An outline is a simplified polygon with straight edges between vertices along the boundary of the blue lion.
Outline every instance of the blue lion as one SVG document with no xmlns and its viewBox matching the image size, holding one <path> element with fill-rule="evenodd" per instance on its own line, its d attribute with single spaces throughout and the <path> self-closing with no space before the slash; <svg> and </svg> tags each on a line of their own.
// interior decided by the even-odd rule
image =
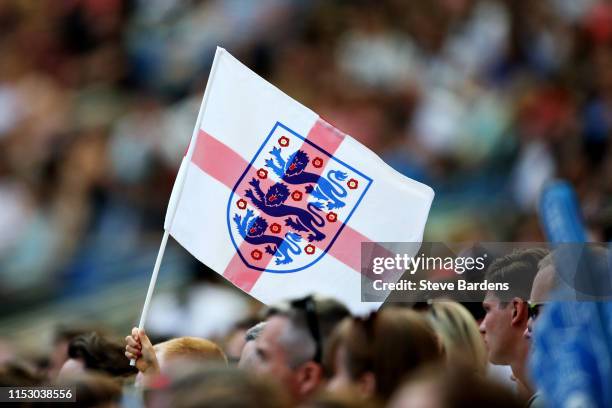
<svg viewBox="0 0 612 408">
<path fill-rule="evenodd" d="M 253 217 L 255 213 L 251 210 L 247 210 L 243 220 L 240 215 L 235 214 L 233 219 L 236 224 L 238 231 L 245 241 L 251 244 L 256 245 L 266 244 L 265 251 L 269 254 L 275 256 L 275 265 L 286 264 L 293 261 L 289 253 L 296 255 L 301 254 L 301 249 L 297 243 L 301 241 L 300 235 L 296 233 L 290 232 L 286 234 L 284 239 L 276 236 L 268 235 L 264 234 L 268 226 L 267 220 L 259 216 Z"/>
<path fill-rule="evenodd" d="M 329 210 L 345 207 L 345 202 L 340 199 L 347 196 L 347 191 L 339 181 L 344 181 L 348 177 L 347 173 L 336 170 L 332 170 L 328 171 L 327 176 L 323 177 L 314 173 L 306 172 L 305 169 L 310 160 L 306 152 L 299 150 L 289 156 L 286 161 L 282 156 L 280 148 L 274 147 L 269 153 L 274 157 L 265 161 L 267 167 L 289 184 L 299 184 L 312 183 L 317 185 L 314 187 L 310 185 L 305 188 L 306 192 L 310 194 L 319 200 L 326 202 Z"/>
<path fill-rule="evenodd" d="M 276 183 L 270 187 L 266 193 L 261 190 L 259 180 L 253 177 L 249 184 L 254 188 L 245 190 L 245 196 L 249 198 L 253 204 L 255 206 L 266 214 L 276 218 L 285 217 L 285 225 L 299 232 L 309 232 L 308 239 L 309 242 L 322 240 L 327 236 L 318 229 L 325 225 L 325 221 L 317 212 L 321 211 L 321 204 L 317 203 L 308 203 L 305 209 L 288 205 L 284 203 L 289 198 L 289 190 L 287 186 L 282 183 Z"/>
</svg>

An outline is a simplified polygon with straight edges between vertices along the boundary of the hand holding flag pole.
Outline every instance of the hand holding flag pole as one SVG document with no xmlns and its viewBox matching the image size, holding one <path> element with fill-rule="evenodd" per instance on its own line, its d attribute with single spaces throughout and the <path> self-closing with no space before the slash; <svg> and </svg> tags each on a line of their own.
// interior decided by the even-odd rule
<svg viewBox="0 0 612 408">
<path fill-rule="evenodd" d="M 148 288 L 140 319 L 138 329 L 144 328 L 150 307 L 150 303 L 158 276 L 159 271 L 166 247 L 179 200 L 182 193 L 188 167 L 187 163 L 191 160 L 202 120 L 206 107 L 210 87 L 207 85 L 204 94 L 192 135 L 188 150 L 182 161 L 169 202 L 164 225 L 164 233 L 157 256 Z M 219 60 L 218 56 L 224 49 L 217 47 L 207 84 L 212 83 Z M 130 365 L 136 366 L 136 360 L 131 358 Z"/>
</svg>

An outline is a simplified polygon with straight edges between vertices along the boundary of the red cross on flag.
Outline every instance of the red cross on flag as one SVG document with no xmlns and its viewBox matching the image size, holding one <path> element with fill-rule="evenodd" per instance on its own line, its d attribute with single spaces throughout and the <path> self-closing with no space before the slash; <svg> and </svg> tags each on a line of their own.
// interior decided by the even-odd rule
<svg viewBox="0 0 612 408">
<path fill-rule="evenodd" d="M 165 229 L 194 256 L 244 291 L 266 304 L 311 293 L 332 296 L 344 302 L 357 313 L 377 306 L 360 302 L 361 242 L 420 242 L 434 194 L 432 188 L 400 175 L 363 145 L 324 121 L 319 116 L 255 74 L 226 51 L 218 47 L 191 144 L 175 183 L 166 218 Z"/>
</svg>

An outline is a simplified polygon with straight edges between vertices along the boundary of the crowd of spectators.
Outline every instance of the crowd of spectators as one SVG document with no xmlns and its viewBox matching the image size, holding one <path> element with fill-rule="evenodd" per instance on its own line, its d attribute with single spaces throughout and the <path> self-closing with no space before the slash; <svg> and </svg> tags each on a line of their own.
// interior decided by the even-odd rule
<svg viewBox="0 0 612 408">
<path fill-rule="evenodd" d="M 521 277 L 528 285 L 501 292 L 491 289 L 485 293 L 482 303 L 486 314 L 479 319 L 460 303 L 444 298 L 432 298 L 426 305 L 389 303 L 365 316 L 353 316 L 345 305 L 331 298 L 312 295 L 261 308 L 214 341 L 198 337 L 175 337 L 162 341 L 153 340 L 144 329 L 133 328 L 122 343 L 111 333 L 95 328 L 65 328 L 58 331 L 54 349 L 47 358 L 36 361 L 25 356 L 0 362 L 0 386 L 56 386 L 75 391 L 77 406 L 100 407 L 288 407 L 404 407 L 409 408 L 498 407 L 604 407 L 610 404 L 609 382 L 612 378 L 608 362 L 612 352 L 604 344 L 611 336 L 610 327 L 602 327 L 599 320 L 610 323 L 611 303 L 572 303 L 569 308 L 600 307 L 597 319 L 577 322 L 557 316 L 568 303 L 557 301 L 554 294 L 564 282 L 561 252 L 532 248 L 514 251 L 493 261 L 486 273 L 488 279 Z M 608 257 L 606 251 L 596 247 L 589 262 L 600 262 Z M 570 376 L 563 368 L 575 358 L 580 361 Z M 565 332 L 550 334 L 561 323 Z M 235 330 L 241 333 L 237 344 Z"/>
</svg>

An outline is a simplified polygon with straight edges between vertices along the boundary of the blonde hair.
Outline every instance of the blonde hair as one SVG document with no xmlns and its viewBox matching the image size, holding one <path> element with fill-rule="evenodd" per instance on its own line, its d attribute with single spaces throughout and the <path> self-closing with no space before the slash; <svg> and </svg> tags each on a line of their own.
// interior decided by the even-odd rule
<svg viewBox="0 0 612 408">
<path fill-rule="evenodd" d="M 427 318 L 438 335 L 445 350 L 447 357 L 453 364 L 458 363 L 472 365 L 478 373 L 485 374 L 487 367 L 487 354 L 484 342 L 477 323 L 473 317 L 467 309 L 459 303 L 450 301 L 438 301 L 432 303 L 427 313 Z"/>
<path fill-rule="evenodd" d="M 220 347 L 215 343 L 205 339 L 194 337 L 179 337 L 154 345 L 156 353 L 163 352 L 166 359 L 183 358 L 192 360 L 199 359 L 218 362 L 227 365 L 227 357 Z"/>
</svg>

